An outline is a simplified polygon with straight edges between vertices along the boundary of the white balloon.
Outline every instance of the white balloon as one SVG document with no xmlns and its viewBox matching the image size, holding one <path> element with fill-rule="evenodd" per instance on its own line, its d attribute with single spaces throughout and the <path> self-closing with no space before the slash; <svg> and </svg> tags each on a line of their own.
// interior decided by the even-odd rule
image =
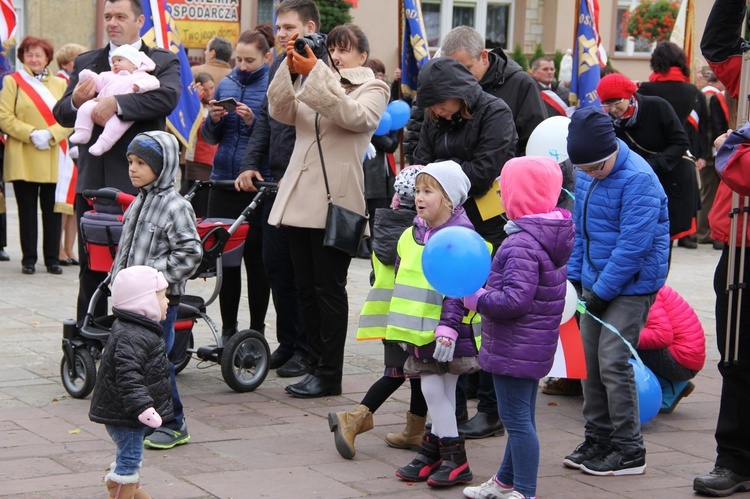
<svg viewBox="0 0 750 499">
<path fill-rule="evenodd" d="M 529 138 L 526 149 L 526 155 L 533 156 L 552 157 L 556 162 L 560 163 L 568 158 L 567 145 L 568 126 L 570 122 L 570 118 L 562 116 L 553 116 L 542 121 L 532 132 Z"/>
<path fill-rule="evenodd" d="M 574 315 L 576 311 L 578 299 L 577 293 L 574 286 L 570 281 L 566 281 L 567 284 L 565 300 L 565 304 L 560 324 L 564 324 L 568 322 Z"/>
</svg>

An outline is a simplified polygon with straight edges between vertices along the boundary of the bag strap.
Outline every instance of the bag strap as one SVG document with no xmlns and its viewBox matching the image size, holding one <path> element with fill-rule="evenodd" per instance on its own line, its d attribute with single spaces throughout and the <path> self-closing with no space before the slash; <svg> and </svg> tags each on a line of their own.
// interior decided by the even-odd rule
<svg viewBox="0 0 750 499">
<path fill-rule="evenodd" d="M 648 150 L 636 142 L 630 134 L 623 128 L 623 132 L 626 136 L 632 143 L 634 145 L 638 148 L 647 153 L 652 155 L 657 154 L 656 152 Z"/>
<path fill-rule="evenodd" d="M 324 158 L 321 144 L 320 137 L 319 121 L 320 117 L 319 113 L 316 113 L 315 120 L 316 143 L 318 148 L 325 185 L 327 196 L 328 204 L 332 203 L 332 200 L 329 188 L 329 185 L 326 171 Z"/>
</svg>

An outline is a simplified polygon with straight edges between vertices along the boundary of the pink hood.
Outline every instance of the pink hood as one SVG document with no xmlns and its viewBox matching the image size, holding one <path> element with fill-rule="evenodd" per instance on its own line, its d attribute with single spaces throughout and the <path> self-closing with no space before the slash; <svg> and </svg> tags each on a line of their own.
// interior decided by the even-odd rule
<svg viewBox="0 0 750 499">
<path fill-rule="evenodd" d="M 500 178 L 501 195 L 507 215 L 512 220 L 531 215 L 542 215 L 550 213 L 555 209 L 562 187 L 562 171 L 560 167 L 552 158 L 542 157 L 525 156 L 511 159 L 503 166 Z"/>
<path fill-rule="evenodd" d="M 161 308 L 157 298 L 156 293 L 167 288 L 168 284 L 162 273 L 148 266 L 132 266 L 118 272 L 112 285 L 112 307 L 120 310 L 142 315 L 156 322 L 161 321 Z"/>
</svg>

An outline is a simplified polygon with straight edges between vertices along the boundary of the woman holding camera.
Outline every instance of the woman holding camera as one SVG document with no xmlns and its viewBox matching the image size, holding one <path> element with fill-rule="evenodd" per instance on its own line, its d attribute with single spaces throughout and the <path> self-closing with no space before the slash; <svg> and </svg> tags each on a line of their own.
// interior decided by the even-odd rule
<svg viewBox="0 0 750 499">
<path fill-rule="evenodd" d="M 208 144 L 217 144 L 210 180 L 235 180 L 238 176 L 242 158 L 253 130 L 255 115 L 259 112 L 268 84 L 269 63 L 272 57 L 271 48 L 274 42 L 272 30 L 268 24 L 261 24 L 253 30 L 245 30 L 239 37 L 235 51 L 235 67 L 216 87 L 214 100 L 209 101 L 209 117 L 202 123 L 201 134 Z M 245 263 L 250 316 L 250 328 L 262 333 L 270 296 L 270 288 L 267 281 L 262 259 L 262 228 L 260 212 L 256 211 L 248 220 L 250 227 L 245 243 L 243 257 Z M 220 292 L 220 307 L 222 322 L 222 336 L 225 341 L 237 331 L 237 321 L 241 295 L 241 266 L 223 268 L 223 282 Z M 254 193 L 212 189 L 209 193 L 207 213 L 210 218 L 237 218 L 252 200 Z"/>
<path fill-rule="evenodd" d="M 366 214 L 362 161 L 371 138 L 388 103 L 389 89 L 386 83 L 375 78 L 371 70 L 363 66 L 369 56 L 369 41 L 358 26 L 347 24 L 331 29 L 326 43 L 330 53 L 330 68 L 314 54 L 319 53 L 319 39 L 311 38 L 301 40 L 291 40 L 287 45 L 287 64 L 280 67 L 268 89 L 269 114 L 278 121 L 296 127 L 296 142 L 288 168 L 279 185 L 279 191 L 269 218 L 269 224 L 287 226 L 292 260 L 299 289 L 310 349 L 311 372 L 301 381 L 285 388 L 293 396 L 308 398 L 340 394 L 345 343 L 348 323 L 348 299 L 345 287 L 351 255 L 323 246 L 328 206 L 328 200 L 321 161 L 323 157 L 332 201 L 361 215 Z"/>
</svg>

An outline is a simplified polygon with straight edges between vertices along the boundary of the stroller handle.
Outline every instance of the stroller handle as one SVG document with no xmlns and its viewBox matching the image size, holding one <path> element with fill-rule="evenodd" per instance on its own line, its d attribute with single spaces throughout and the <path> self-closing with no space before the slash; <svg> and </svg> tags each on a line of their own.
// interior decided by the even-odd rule
<svg viewBox="0 0 750 499">
<path fill-rule="evenodd" d="M 184 195 L 186 199 L 191 200 L 197 192 L 205 188 L 215 188 L 235 191 L 235 180 L 193 180 L 189 189 Z M 259 189 L 265 187 L 268 191 L 275 192 L 278 184 L 276 182 L 258 181 L 257 180 L 252 183 Z"/>
<path fill-rule="evenodd" d="M 98 198 L 111 200 L 123 207 L 126 208 L 132 203 L 136 196 L 126 193 L 114 188 L 105 188 L 98 189 L 86 189 L 82 192 L 82 196 L 92 201 Z"/>
</svg>

